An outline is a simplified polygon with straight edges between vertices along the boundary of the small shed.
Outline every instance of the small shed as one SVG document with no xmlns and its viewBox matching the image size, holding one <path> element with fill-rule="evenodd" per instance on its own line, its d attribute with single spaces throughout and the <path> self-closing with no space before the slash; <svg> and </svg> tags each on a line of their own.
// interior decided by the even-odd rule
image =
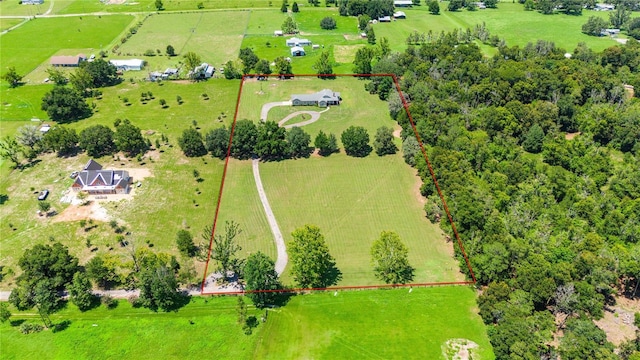
<svg viewBox="0 0 640 360">
<path fill-rule="evenodd" d="M 378 22 L 391 22 L 391 17 L 389 16 L 378 17 Z"/>
<path fill-rule="evenodd" d="M 394 13 L 393 16 L 396 19 L 406 19 L 406 14 L 402 11 L 398 11 Z"/>
<path fill-rule="evenodd" d="M 413 3 L 413 1 L 411 0 L 396 0 L 393 2 L 395 7 L 412 7 Z"/>
<path fill-rule="evenodd" d="M 282 30 L 275 30 L 274 32 L 274 36 L 282 36 L 284 35 Z"/>
<path fill-rule="evenodd" d="M 45 123 L 39 129 L 39 131 L 43 134 L 47 133 L 51 128 L 51 126 L 50 125 Z"/>
<path fill-rule="evenodd" d="M 144 66 L 144 60 L 138 59 L 130 59 L 126 60 L 110 60 L 110 63 L 115 66 L 118 70 L 125 71 L 133 70 L 136 71 L 142 70 Z"/>
<path fill-rule="evenodd" d="M 320 45 L 316 44 L 313 44 L 312 47 L 313 50 L 321 48 L 320 47 Z"/>
<path fill-rule="evenodd" d="M 299 46 L 295 46 L 290 49 L 291 53 L 291 56 L 295 57 L 298 56 L 305 56 L 306 54 L 304 48 L 303 48 Z"/>
</svg>

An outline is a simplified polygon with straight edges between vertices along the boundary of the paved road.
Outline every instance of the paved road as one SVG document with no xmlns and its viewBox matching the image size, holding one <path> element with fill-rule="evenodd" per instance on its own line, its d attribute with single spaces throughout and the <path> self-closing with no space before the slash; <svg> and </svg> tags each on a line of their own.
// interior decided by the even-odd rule
<svg viewBox="0 0 640 360">
<path fill-rule="evenodd" d="M 267 116 L 270 109 L 274 107 L 281 106 L 292 106 L 291 101 L 284 101 L 282 102 L 274 102 L 268 103 L 263 105 L 261 111 L 260 120 L 264 122 L 265 121 L 267 120 Z"/>
<path fill-rule="evenodd" d="M 275 266 L 276 272 L 280 275 L 283 273 L 288 261 L 288 257 L 283 237 L 276 220 L 263 187 L 259 171 L 259 160 L 255 158 L 252 162 L 253 172 L 254 178 L 259 195 L 262 204 L 276 244 L 277 250 L 277 258 Z"/>
</svg>

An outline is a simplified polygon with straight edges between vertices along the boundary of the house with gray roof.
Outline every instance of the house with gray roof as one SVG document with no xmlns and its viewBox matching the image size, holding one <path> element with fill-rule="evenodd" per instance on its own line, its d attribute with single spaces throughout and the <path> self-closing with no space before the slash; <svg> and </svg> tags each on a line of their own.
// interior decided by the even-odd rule
<svg viewBox="0 0 640 360">
<path fill-rule="evenodd" d="M 324 89 L 320 91 L 313 94 L 295 94 L 291 96 L 291 102 L 293 106 L 313 106 L 326 107 L 330 105 L 339 105 L 341 100 L 340 93 L 328 89 Z"/>
<path fill-rule="evenodd" d="M 311 41 L 307 39 L 303 39 L 295 37 L 293 37 L 286 40 L 286 46 L 290 47 L 299 46 L 297 47 L 307 46 L 311 46 L 312 42 Z"/>
<path fill-rule="evenodd" d="M 107 170 L 103 169 L 102 165 L 91 159 L 77 176 L 72 186 L 72 190 L 76 192 L 83 191 L 93 195 L 114 194 L 128 194 L 132 179 L 126 170 Z"/>
</svg>

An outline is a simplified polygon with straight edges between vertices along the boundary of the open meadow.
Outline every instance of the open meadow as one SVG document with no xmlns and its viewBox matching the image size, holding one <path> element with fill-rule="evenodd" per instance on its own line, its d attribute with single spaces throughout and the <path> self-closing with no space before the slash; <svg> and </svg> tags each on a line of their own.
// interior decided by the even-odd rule
<svg viewBox="0 0 640 360">
<path fill-rule="evenodd" d="M 421 183 L 414 170 L 405 164 L 400 154 L 382 157 L 372 154 L 364 158 L 353 158 L 341 153 L 324 158 L 314 155 L 306 159 L 265 162 L 259 165 L 263 184 L 284 238 L 289 241 L 293 230 L 306 224 L 319 225 L 339 268 L 343 273 L 343 279 L 338 285 L 343 286 L 379 284 L 370 265 L 370 247 L 384 229 L 397 232 L 409 248 L 409 260 L 416 269 L 415 282 L 438 282 L 462 280 L 452 255 L 453 249 L 437 226 L 432 224 L 425 218 L 419 188 Z M 262 105 L 269 102 L 288 100 L 290 94 L 315 92 L 325 88 L 340 92 L 343 100 L 340 106 L 333 106 L 321 114 L 319 120 L 302 128 L 314 138 L 320 130 L 335 134 L 338 139 L 343 131 L 350 126 L 362 126 L 367 129 L 372 140 L 377 128 L 384 126 L 392 127 L 396 126 L 388 114 L 387 104 L 364 90 L 364 81 L 349 77 L 340 77 L 335 80 L 322 80 L 312 77 L 299 77 L 294 80 L 247 81 L 244 85 L 237 119 L 248 118 L 254 120 L 259 118 Z M 219 224 L 232 220 L 241 224 L 244 230 L 241 241 L 245 252 L 261 250 L 273 257 L 275 253 L 274 242 L 258 197 L 250 161 L 230 161 L 221 202 Z M 309 110 L 318 111 L 322 109 L 306 106 L 301 107 L 286 106 L 271 108 L 267 119 L 275 121 L 291 112 Z M 283 276 L 286 282 L 291 280 L 286 270 Z"/>
<path fill-rule="evenodd" d="M 136 33 L 126 43 L 122 44 L 116 54 L 112 54 L 110 58 L 137 58 L 144 59 L 148 63 L 143 71 L 129 74 L 133 76 L 146 77 L 147 73 L 153 71 L 163 71 L 170 66 L 178 68 L 183 60 L 183 55 L 190 51 L 197 53 L 203 61 L 213 65 L 217 68 L 229 61 L 234 61 L 238 55 L 245 30 L 249 20 L 249 11 L 238 11 L 184 13 L 180 14 L 168 13 L 155 14 L 146 19 Z M 176 57 L 168 57 L 165 53 L 168 44 L 174 46 Z M 150 56 L 143 55 L 149 50 L 158 55 Z M 221 26 L 221 19 L 226 25 Z"/>
<path fill-rule="evenodd" d="M 194 358 L 237 359 L 288 359 L 311 358 L 317 359 L 360 358 L 451 359 L 454 354 L 443 345 L 450 339 L 465 339 L 479 345 L 470 351 L 474 359 L 490 360 L 494 357 L 480 317 L 471 310 L 474 306 L 474 292 L 467 287 L 443 287 L 439 288 L 416 288 L 410 293 L 405 289 L 348 292 L 307 294 L 293 297 L 285 307 L 268 311 L 267 321 L 258 325 L 251 335 L 245 335 L 237 322 L 236 297 L 192 298 L 190 303 L 177 312 L 165 313 L 153 313 L 146 309 L 134 308 L 126 301 L 120 301 L 116 309 L 108 310 L 102 307 L 81 314 L 73 305 L 51 316 L 54 323 L 69 322 L 64 330 L 56 332 L 49 331 L 24 336 L 8 322 L 0 325 L 0 340 L 4 359 L 21 359 L 25 358 L 50 359 L 66 358 L 71 353 L 75 359 L 120 359 L 124 356 L 137 359 L 177 359 Z M 15 313 L 10 322 L 19 323 L 24 320 L 36 323 L 40 321 L 35 313 Z M 265 313 L 249 306 L 248 315 L 260 316 Z"/>
<path fill-rule="evenodd" d="M 2 45 L 0 49 L 3 70 L 8 67 L 15 66 L 18 73 L 27 74 L 43 63 L 48 63 L 50 57 L 61 50 L 68 49 L 73 51 L 65 55 L 77 55 L 76 49 L 84 49 L 93 48 L 96 53 L 102 48 L 108 48 L 113 40 L 120 35 L 135 18 L 130 15 L 116 15 L 112 16 L 86 16 L 55 18 L 38 18 L 30 21 L 19 28 L 2 36 Z"/>
</svg>

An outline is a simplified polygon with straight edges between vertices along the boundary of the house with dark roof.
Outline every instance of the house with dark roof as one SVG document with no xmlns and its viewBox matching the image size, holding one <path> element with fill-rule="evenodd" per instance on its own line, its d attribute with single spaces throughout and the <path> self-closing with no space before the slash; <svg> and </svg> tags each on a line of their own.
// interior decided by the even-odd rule
<svg viewBox="0 0 640 360">
<path fill-rule="evenodd" d="M 295 94 L 291 96 L 291 102 L 293 106 L 313 106 L 326 107 L 330 105 L 339 105 L 341 100 L 340 93 L 328 89 L 324 89 L 320 91 L 313 94 Z"/>
<path fill-rule="evenodd" d="M 291 47 L 290 50 L 291 56 L 305 56 L 306 54 L 304 48 L 297 46 L 293 46 L 295 47 Z"/>
<path fill-rule="evenodd" d="M 91 159 L 79 173 L 74 182 L 72 188 L 75 192 L 84 191 L 92 195 L 113 194 L 128 194 L 132 180 L 127 171 L 123 170 L 107 170 L 103 169 L 102 165 Z"/>
</svg>

